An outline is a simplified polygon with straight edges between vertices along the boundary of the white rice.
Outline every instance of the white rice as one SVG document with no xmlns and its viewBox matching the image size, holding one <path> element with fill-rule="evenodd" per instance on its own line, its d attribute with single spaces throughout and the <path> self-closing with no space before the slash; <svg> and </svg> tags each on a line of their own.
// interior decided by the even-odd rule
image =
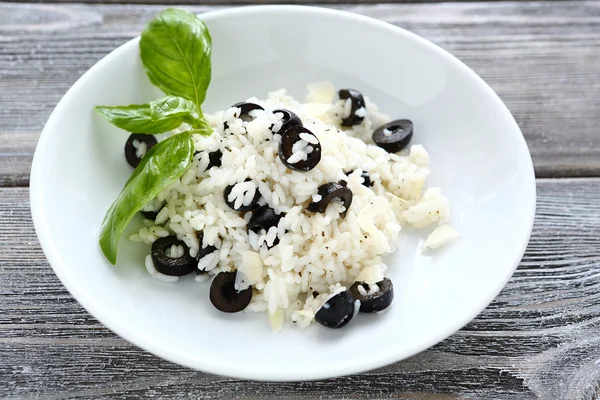
<svg viewBox="0 0 600 400">
<path fill-rule="evenodd" d="M 253 298 L 246 310 L 250 312 L 267 312 L 274 331 L 281 329 L 284 320 L 290 320 L 300 327 L 307 327 L 314 319 L 315 313 L 331 295 L 345 289 L 358 279 L 369 284 L 369 294 L 379 289 L 374 283 L 381 281 L 387 268 L 380 257 L 398 250 L 400 227 L 405 224 L 417 227 L 447 224 L 449 216 L 448 202 L 438 188 L 425 189 L 429 159 L 423 146 L 415 145 L 402 154 L 390 154 L 371 143 L 372 130 L 389 121 L 365 96 L 366 109 L 357 110 L 357 116 L 365 116 L 362 124 L 349 128 L 341 128 L 341 119 L 349 115 L 349 102 L 339 101 L 332 104 L 335 91 L 329 83 L 309 85 L 309 103 L 301 104 L 281 90 L 269 94 L 266 100 L 247 99 L 266 108 L 253 111 L 249 121 L 239 119 L 240 108 L 230 108 L 205 117 L 215 131 L 208 137 L 194 134 L 195 150 L 199 152 L 186 174 L 159 194 L 156 201 L 163 206 L 154 223 L 141 229 L 132 239 L 150 244 L 160 237 L 175 235 L 189 246 L 191 255 L 195 257 L 200 247 L 215 246 L 218 250 L 200 260 L 200 266 L 212 276 L 222 271 L 240 270 L 240 286 L 253 285 Z M 279 135 L 273 135 L 270 128 L 277 132 L 283 114 L 271 112 L 280 107 L 296 112 L 313 135 L 303 135 L 288 162 L 303 161 L 318 142 L 321 146 L 321 162 L 309 172 L 293 171 L 283 165 L 278 155 Z M 247 226 L 251 213 L 240 214 L 226 205 L 222 192 L 230 185 L 235 185 L 227 199 L 237 206 L 249 205 L 258 189 L 263 201 L 279 213 L 286 213 L 277 226 L 259 233 L 248 231 Z M 316 190 L 321 184 L 345 180 L 354 197 L 348 210 L 336 202 L 331 203 L 325 213 L 311 213 L 306 210 L 307 203 L 321 200 Z M 208 152 L 222 150 L 222 167 L 208 169 Z M 157 272 L 148 256 L 145 264 L 151 276 L 167 281 L 175 281 Z M 369 174 L 373 187 L 363 187 L 362 170 Z M 199 275 L 196 280 L 206 280 L 208 275 Z M 346 210 L 345 219 L 339 215 Z"/>
<path fill-rule="evenodd" d="M 141 159 L 146 153 L 148 149 L 146 143 L 142 141 L 137 140 L 133 140 L 132 144 L 133 146 L 136 150 L 136 157 Z"/>
</svg>

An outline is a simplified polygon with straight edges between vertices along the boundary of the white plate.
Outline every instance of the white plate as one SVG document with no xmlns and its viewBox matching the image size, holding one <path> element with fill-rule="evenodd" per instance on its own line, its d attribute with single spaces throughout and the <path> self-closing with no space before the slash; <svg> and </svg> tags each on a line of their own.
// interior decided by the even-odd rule
<svg viewBox="0 0 600 400">
<path fill-rule="evenodd" d="M 330 79 L 336 86 L 358 88 L 392 117 L 413 119 L 416 128 L 413 143 L 423 143 L 430 153 L 432 173 L 428 184 L 442 187 L 452 206 L 452 224 L 463 236 L 455 244 L 431 256 L 418 252 L 419 234 L 407 232 L 402 250 L 392 259 L 389 274 L 397 290 L 393 306 L 384 315 L 363 315 L 343 330 L 330 330 L 316 325 L 304 331 L 287 324 L 279 335 L 272 334 L 265 314 L 221 314 L 208 303 L 207 284 L 196 284 L 191 276 L 175 285 L 162 283 L 149 278 L 142 263 L 148 247 L 122 240 L 118 264 L 114 268 L 104 259 L 97 242 L 101 220 L 131 172 L 122 153 L 127 134 L 110 126 L 91 110 L 94 105 L 127 104 L 147 101 L 159 95 L 146 79 L 138 55 L 138 38 L 121 46 L 88 71 L 61 100 L 43 131 L 34 158 L 31 176 L 31 206 L 37 234 L 52 268 L 73 296 L 96 318 L 119 335 L 142 348 L 173 362 L 216 374 L 264 380 L 300 380 L 324 378 L 365 371 L 403 359 L 429 347 L 461 328 L 489 304 L 509 279 L 522 256 L 532 228 L 535 204 L 535 183 L 531 159 L 520 130 L 504 104 L 477 75 L 451 55 L 427 41 L 391 25 L 349 13 L 309 7 L 271 6 L 224 10 L 202 15 L 213 36 L 213 77 L 205 108 L 210 112 L 253 96 L 264 97 L 268 91 L 284 87 L 301 99 L 305 94 L 305 82 Z"/>
</svg>

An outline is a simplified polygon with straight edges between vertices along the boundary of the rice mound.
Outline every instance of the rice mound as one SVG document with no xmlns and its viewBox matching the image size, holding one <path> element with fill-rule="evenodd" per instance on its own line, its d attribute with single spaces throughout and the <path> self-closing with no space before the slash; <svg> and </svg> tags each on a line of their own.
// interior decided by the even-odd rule
<svg viewBox="0 0 600 400">
<path fill-rule="evenodd" d="M 174 234 L 189 246 L 191 255 L 196 255 L 200 247 L 214 246 L 219 250 L 199 261 L 211 275 L 224 271 L 240 270 L 246 279 L 238 285 L 252 285 L 254 293 L 247 311 L 267 312 L 274 330 L 278 332 L 284 320 L 291 320 L 304 328 L 311 323 L 317 310 L 327 298 L 351 285 L 359 275 L 361 280 L 374 283 L 382 279 L 387 269 L 381 256 L 397 251 L 401 226 L 407 224 L 416 227 L 447 224 L 449 216 L 448 202 L 437 187 L 425 189 L 429 160 L 426 150 L 421 145 L 412 145 L 405 154 L 391 154 L 372 144 L 370 137 L 373 129 L 390 120 L 366 97 L 366 115 L 362 124 L 341 130 L 341 118 L 348 114 L 344 101 L 333 101 L 336 91 L 330 83 L 308 84 L 307 103 L 301 104 L 281 90 L 269 93 L 266 101 L 252 98 L 247 101 L 263 106 L 265 111 L 253 110 L 251 122 L 239 119 L 239 109 L 233 107 L 205 117 L 215 131 L 208 137 L 193 135 L 196 153 L 191 167 L 180 179 L 158 195 L 155 204 L 164 204 L 154 223 L 145 219 L 145 226 L 130 239 L 151 244 L 158 238 Z M 271 111 L 280 108 L 286 108 L 298 114 L 306 128 L 315 134 L 321 143 L 322 157 L 318 165 L 308 172 L 293 171 L 283 165 L 278 156 L 279 135 L 273 135 L 270 129 L 277 130 L 281 125 L 281 116 Z M 234 212 L 224 201 L 223 192 L 228 185 L 244 182 L 248 178 L 258 184 L 258 190 L 268 205 L 285 216 L 278 225 L 261 235 L 248 231 L 247 226 L 251 213 Z M 317 189 L 321 184 L 345 180 L 354 197 L 345 218 L 340 218 L 345 208 L 339 203 L 331 203 L 324 214 L 306 211 L 307 204 L 318 199 Z M 218 150 L 223 153 L 221 166 L 208 169 L 209 153 Z M 146 265 L 152 276 L 165 281 L 176 281 L 176 277 L 168 277 L 156 272 L 148 255 Z M 362 170 L 368 173 L 373 184 L 370 188 L 363 185 Z M 195 278 L 199 281 L 209 279 L 206 274 Z M 270 248 L 265 243 L 272 245 L 277 237 L 280 243 Z"/>
</svg>

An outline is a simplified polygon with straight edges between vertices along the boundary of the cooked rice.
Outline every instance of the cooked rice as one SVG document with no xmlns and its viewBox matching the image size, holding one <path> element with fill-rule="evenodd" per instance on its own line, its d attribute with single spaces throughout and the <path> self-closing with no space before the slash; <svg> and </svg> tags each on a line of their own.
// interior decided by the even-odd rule
<svg viewBox="0 0 600 400">
<path fill-rule="evenodd" d="M 196 153 L 191 167 L 180 179 L 158 195 L 157 200 L 163 206 L 154 223 L 144 227 L 130 239 L 151 244 L 158 238 L 174 234 L 188 245 L 192 256 L 196 255 L 200 247 L 214 246 L 219 250 L 201 259 L 199 264 L 212 275 L 225 271 L 240 270 L 244 276 L 235 284 L 238 288 L 253 285 L 254 293 L 247 312 L 267 312 L 274 330 L 280 330 L 284 320 L 291 320 L 303 328 L 309 325 L 319 307 L 333 294 L 345 289 L 358 279 L 371 285 L 381 281 L 387 269 L 381 256 L 397 251 L 401 226 L 407 224 L 416 227 L 447 223 L 449 216 L 448 202 L 437 187 L 424 190 L 428 171 L 429 158 L 423 146 L 414 145 L 404 154 L 391 154 L 372 144 L 370 136 L 373 129 L 389 121 L 366 96 L 366 109 L 357 111 L 364 119 L 363 124 L 341 130 L 341 119 L 349 115 L 348 102 L 340 101 L 333 103 L 335 91 L 330 83 L 309 84 L 309 103 L 301 104 L 281 90 L 269 94 L 265 101 L 252 98 L 247 101 L 262 105 L 266 110 L 253 110 L 249 121 L 239 120 L 240 110 L 233 107 L 205 117 L 215 131 L 210 137 L 194 135 Z M 282 114 L 270 111 L 279 108 L 286 108 L 296 113 L 321 144 L 323 158 L 315 168 L 307 172 L 293 171 L 283 165 L 278 156 L 279 135 L 273 135 L 281 126 Z M 247 230 L 250 212 L 242 214 L 227 207 L 222 193 L 228 185 L 235 185 L 228 198 L 238 206 L 251 204 L 256 189 L 260 192 L 263 202 L 285 216 L 276 227 L 257 233 Z M 316 190 L 321 184 L 345 180 L 353 193 L 353 199 L 345 218 L 339 217 L 345 210 L 341 203 L 332 202 L 324 213 L 311 213 L 306 210 L 307 203 L 321 200 Z M 317 140 L 309 135 L 304 135 L 292 156 L 304 161 Z M 222 166 L 208 169 L 209 152 L 222 150 Z M 151 275 L 165 281 L 174 281 L 157 272 L 147 256 L 146 265 Z M 362 184 L 361 170 L 368 172 L 373 185 L 369 189 Z M 203 231 L 201 244 L 196 231 Z M 379 289 L 373 285 L 369 292 Z M 206 280 L 200 275 L 196 280 Z M 155 203 L 149 209 L 157 208 Z"/>
</svg>

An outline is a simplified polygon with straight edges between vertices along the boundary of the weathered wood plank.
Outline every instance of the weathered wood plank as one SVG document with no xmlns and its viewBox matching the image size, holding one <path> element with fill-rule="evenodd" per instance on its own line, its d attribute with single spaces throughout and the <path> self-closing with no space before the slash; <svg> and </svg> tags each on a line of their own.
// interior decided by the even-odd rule
<svg viewBox="0 0 600 400">
<path fill-rule="evenodd" d="M 313 0 L 309 1 L 297 0 L 291 0 L 287 1 L 279 0 L 205 0 L 201 3 L 205 5 L 229 5 L 233 6 L 279 4 L 308 4 L 321 5 L 374 4 L 401 3 L 432 3 L 432 0 L 336 0 Z M 127 4 L 150 5 L 173 5 L 177 6 L 184 5 L 197 5 L 198 1 L 190 0 L 132 0 L 128 1 L 122 0 L 87 0 L 83 1 L 71 0 L 44 0 L 40 1 L 32 0 L 16 0 L 15 3 L 73 3 L 96 4 Z M 481 0 L 437 0 L 436 3 L 473 2 L 477 2 Z M 487 0 L 493 2 L 498 2 L 506 0 Z M 516 1 L 532 1 L 530 0 L 513 0 Z"/>
<path fill-rule="evenodd" d="M 451 51 L 487 80 L 509 106 L 522 129 L 530 147 L 538 176 L 600 176 L 600 95 L 600 2 L 567 1 L 563 2 L 521 2 L 437 4 L 390 4 L 341 6 L 351 11 L 381 19 L 415 32 Z M 29 167 L 38 136 L 52 109 L 73 82 L 104 55 L 139 33 L 144 24 L 165 6 L 97 5 L 51 5 L 0 3 L 0 93 L 0 186 L 20 186 L 28 184 Z M 187 7 L 194 12 L 205 12 L 216 7 Z"/>
<path fill-rule="evenodd" d="M 477 398 L 486 399 L 593 399 L 600 395 L 600 249 L 600 179 L 538 180 L 538 210 L 533 234 L 524 259 L 511 281 L 494 302 L 477 318 L 462 330 L 433 348 L 405 361 L 365 374 L 310 383 L 258 383 L 218 377 L 185 369 L 147 354 L 114 335 L 83 310 L 69 295 L 51 271 L 35 238 L 28 206 L 28 190 L 17 188 L 0 189 L 0 358 L 0 398 L 40 396 L 44 398 L 147 398 L 151 397 L 296 399 L 305 396 L 327 399 L 341 398 L 358 399 L 368 398 L 439 399 Z"/>
</svg>

